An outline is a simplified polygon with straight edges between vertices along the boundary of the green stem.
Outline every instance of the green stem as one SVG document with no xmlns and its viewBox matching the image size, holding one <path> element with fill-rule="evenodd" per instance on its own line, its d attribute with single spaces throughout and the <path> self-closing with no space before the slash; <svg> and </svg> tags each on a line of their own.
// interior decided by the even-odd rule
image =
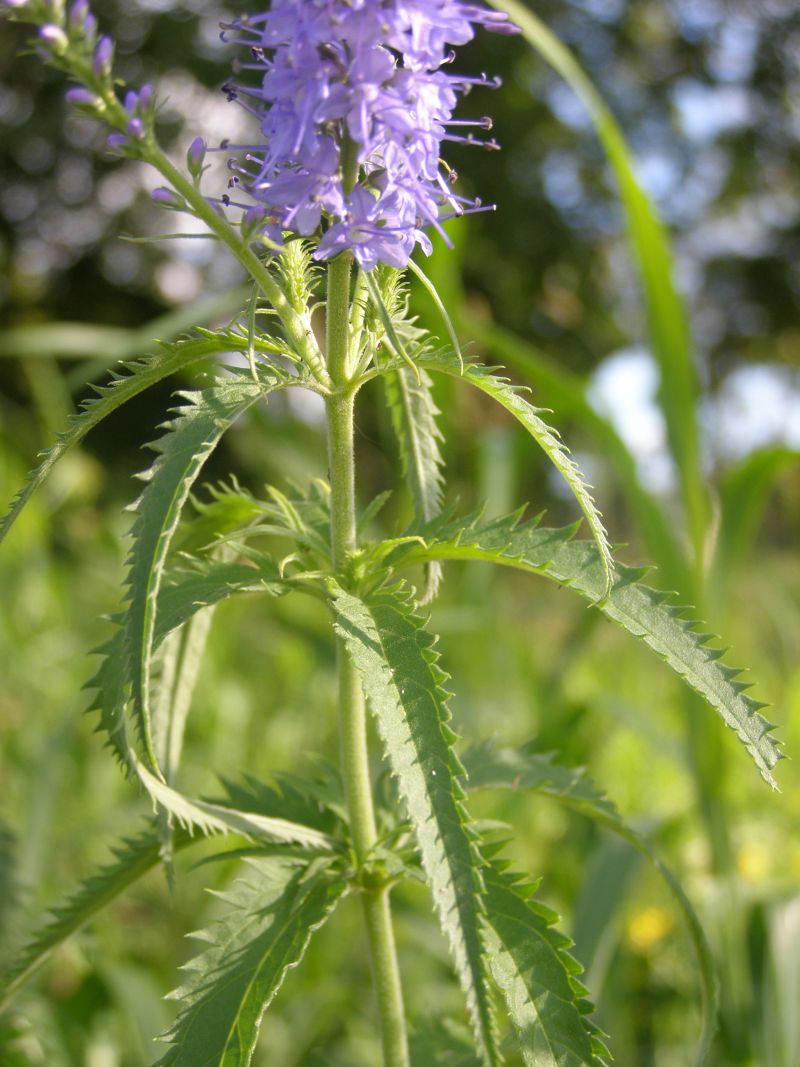
<svg viewBox="0 0 800 1067">
<path fill-rule="evenodd" d="M 347 560 L 357 547 L 353 431 L 355 388 L 349 380 L 349 332 L 351 256 L 347 253 L 335 257 L 328 269 L 327 333 L 328 371 L 336 389 L 326 398 L 331 499 L 331 531 L 334 568 L 340 580 L 346 580 Z M 342 639 L 337 640 L 339 708 L 342 764 L 354 852 L 358 866 L 362 869 L 378 839 L 368 758 L 366 710 L 359 674 L 350 662 Z M 408 1067 L 409 1060 L 402 992 L 387 887 L 367 884 L 363 886 L 362 899 L 380 1015 L 384 1067 Z"/>
</svg>

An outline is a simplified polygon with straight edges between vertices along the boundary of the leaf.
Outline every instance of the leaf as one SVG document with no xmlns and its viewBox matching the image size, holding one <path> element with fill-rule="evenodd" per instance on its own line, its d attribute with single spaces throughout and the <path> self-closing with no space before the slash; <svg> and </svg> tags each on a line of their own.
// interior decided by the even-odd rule
<svg viewBox="0 0 800 1067">
<path fill-rule="evenodd" d="M 207 607 L 199 610 L 182 628 L 171 633 L 164 643 L 158 693 L 153 714 L 153 734 L 157 760 L 167 782 L 174 780 L 180 761 L 183 745 L 183 739 L 192 696 L 200 669 L 212 620 L 212 608 Z"/>
<path fill-rule="evenodd" d="M 17 861 L 17 842 L 15 836 L 4 823 L 0 820 L 0 945 L 5 945 L 10 918 L 18 902 Z"/>
<path fill-rule="evenodd" d="M 338 844 L 326 834 L 309 827 L 278 817 L 272 817 L 228 807 L 223 804 L 190 798 L 167 785 L 164 781 L 154 775 L 131 753 L 135 771 L 143 785 L 155 803 L 159 805 L 188 832 L 198 830 L 204 834 L 235 832 L 255 840 L 299 844 L 312 850 L 331 852 L 338 848 Z"/>
<path fill-rule="evenodd" d="M 422 1025 L 417 1025 L 411 1035 L 409 1043 L 411 1063 L 411 1067 L 480 1067 L 480 1060 L 476 1057 L 469 1032 L 463 1030 L 449 1019 L 431 1018 L 424 1020 Z"/>
<path fill-rule="evenodd" d="M 573 942 L 554 927 L 559 916 L 530 898 L 531 888 L 493 862 L 484 869 L 488 930 L 486 936 L 487 956 L 492 975 L 504 996 L 512 1023 L 517 1033 L 523 1060 L 527 1067 L 600 1067 L 608 1052 L 594 1027 L 586 1017 L 593 1009 L 586 997 L 587 991 L 578 978 L 582 971 L 581 965 L 567 952 Z"/>
<path fill-rule="evenodd" d="M 491 397 L 513 415 L 533 437 L 565 480 L 584 514 L 596 543 L 604 577 L 604 587 L 599 596 L 605 595 L 611 585 L 614 563 L 601 517 L 577 464 L 573 461 L 557 434 L 540 416 L 542 410 L 531 405 L 521 394 L 521 390 L 487 368 L 474 364 L 466 364 L 462 369 L 455 360 L 430 355 L 422 364 L 429 369 L 461 378 Z"/>
<path fill-rule="evenodd" d="M 618 124 L 599 94 L 572 54 L 530 9 L 517 0 L 490 0 L 493 6 L 508 13 L 521 30 L 525 38 L 570 85 L 589 113 L 618 182 L 621 202 L 626 215 L 630 241 L 639 264 L 648 316 L 650 339 L 660 370 L 660 401 L 665 415 L 669 445 L 677 466 L 684 506 L 694 547 L 698 557 L 704 543 L 708 516 L 708 501 L 701 468 L 699 436 L 696 409 L 698 386 L 685 307 L 674 285 L 672 256 L 667 232 L 637 178 L 626 142 Z"/>
<path fill-rule="evenodd" d="M 73 895 L 53 909 L 47 922 L 32 938 L 10 968 L 0 978 L 3 994 L 0 1003 L 9 997 L 38 970 L 53 950 L 137 880 L 158 864 L 161 844 L 159 832 L 148 829 L 113 849 L 114 863 L 102 868 L 86 880 Z M 176 836 L 175 848 L 181 849 L 193 842 L 188 835 L 181 833 Z"/>
<path fill-rule="evenodd" d="M 655 497 L 641 483 L 634 456 L 609 419 L 597 412 L 587 397 L 586 381 L 554 358 L 502 327 L 467 313 L 461 316 L 464 331 L 477 340 L 491 356 L 536 386 L 537 392 L 553 410 L 553 418 L 559 422 L 571 418 L 584 434 L 589 434 L 614 469 L 617 483 L 625 498 L 647 548 L 649 557 L 657 559 L 660 573 L 670 588 L 684 588 L 687 583 L 685 553 L 671 521 Z"/>
<path fill-rule="evenodd" d="M 463 366 L 463 357 L 458 336 L 444 302 L 432 280 L 426 275 L 415 261 L 409 260 L 408 267 L 424 287 L 433 302 L 445 325 L 450 342 L 462 368 Z"/>
<path fill-rule="evenodd" d="M 276 566 L 262 558 L 257 567 L 239 563 L 214 560 L 193 560 L 167 572 L 158 594 L 153 651 L 174 631 L 200 611 L 240 592 L 263 592 L 274 597 L 289 592 L 291 582 L 279 580 Z M 102 660 L 97 672 L 84 688 L 97 690 L 86 711 L 99 713 L 99 729 L 105 733 L 109 744 L 125 772 L 130 774 L 133 766 L 127 733 L 125 713 L 130 699 L 125 633 L 121 625 L 121 615 L 113 619 L 120 627 L 106 642 L 95 650 Z"/>
<path fill-rule="evenodd" d="M 29 474 L 26 484 L 14 499 L 8 512 L 0 522 L 0 542 L 5 537 L 21 511 L 33 493 L 44 481 L 57 461 L 73 446 L 79 443 L 87 433 L 126 402 L 162 380 L 205 358 L 227 350 L 220 340 L 210 337 L 186 340 L 163 346 L 159 354 L 134 362 L 121 365 L 126 374 L 114 372 L 110 384 L 96 388 L 99 397 L 85 401 L 79 413 L 71 417 L 65 430 L 50 449 L 42 453 L 41 463 Z"/>
<path fill-rule="evenodd" d="M 291 383 L 294 379 L 268 368 L 261 368 L 261 381 L 256 382 L 244 375 L 218 382 L 200 392 L 181 394 L 186 402 L 164 436 L 153 446 L 158 455 L 154 463 L 142 477 L 148 484 L 134 506 L 136 517 L 131 531 L 132 545 L 128 559 L 128 605 L 124 619 L 125 641 L 129 665 L 133 712 L 148 763 L 154 771 L 157 767 L 150 718 L 150 673 L 155 630 L 156 602 L 169 547 L 177 526 L 182 508 L 205 460 L 237 417 L 268 393 Z"/>
<path fill-rule="evenodd" d="M 403 368 L 383 375 L 386 396 L 399 449 L 403 475 L 411 493 L 416 515 L 426 522 L 438 515 L 441 509 L 443 482 L 443 461 L 439 445 L 442 435 L 435 420 L 439 412 L 433 398 L 431 380 L 425 371 L 420 371 L 418 378 Z M 433 563 L 427 568 L 426 591 L 422 603 L 429 602 L 435 597 L 441 577 L 441 565 Z"/>
<path fill-rule="evenodd" d="M 696 912 L 671 869 L 665 864 L 648 840 L 625 821 L 613 803 L 601 793 L 583 770 L 565 767 L 554 763 L 552 753 L 537 753 L 530 745 L 522 750 L 496 749 L 490 745 L 483 745 L 467 751 L 464 756 L 470 789 L 525 789 L 553 797 L 577 811 L 593 819 L 627 841 L 652 864 L 660 876 L 684 920 L 696 957 L 702 992 L 702 1032 L 694 1063 L 698 1067 L 706 1063 L 716 1029 L 719 1000 L 719 991 L 716 969 L 710 947 Z"/>
<path fill-rule="evenodd" d="M 538 527 L 535 522 L 520 524 L 520 512 L 483 525 L 476 521 L 450 524 L 419 531 L 427 546 L 410 541 L 395 552 L 407 564 L 446 559 L 483 560 L 541 574 L 571 588 L 594 603 L 603 614 L 644 642 L 721 715 L 745 746 L 766 782 L 777 789 L 771 770 L 783 755 L 771 732 L 773 725 L 758 712 L 765 706 L 746 695 L 747 684 L 736 680 L 741 671 L 719 663 L 722 652 L 709 646 L 711 635 L 697 632 L 696 624 L 685 619 L 686 610 L 669 602 L 669 595 L 650 588 L 641 582 L 645 570 L 618 565 L 610 591 L 605 593 L 606 570 L 595 543 L 574 539 L 575 528 L 551 529 Z"/>
<path fill-rule="evenodd" d="M 726 471 L 719 487 L 720 512 L 718 521 L 719 531 L 716 555 L 713 562 L 714 576 L 720 586 L 729 581 L 734 568 L 744 559 L 755 538 L 767 500 L 775 488 L 778 476 L 788 467 L 797 464 L 800 459 L 800 450 L 777 446 L 757 450 Z"/>
<path fill-rule="evenodd" d="M 190 976 L 186 984 L 170 996 L 183 1003 L 176 1021 L 163 1038 L 172 1046 L 159 1062 L 159 1067 L 243 1067 L 250 1063 L 257 1041 L 262 1016 L 278 992 L 289 970 L 301 962 L 313 933 L 327 920 L 348 885 L 325 864 L 315 863 L 303 868 L 294 863 L 271 860 L 248 861 L 252 879 L 239 881 L 230 894 L 221 895 L 231 910 L 210 929 L 194 936 L 210 945 L 203 954 L 185 967 Z"/>
<path fill-rule="evenodd" d="M 100 361 L 107 367 L 114 363 L 132 360 L 161 342 L 171 342 L 195 326 L 234 313 L 246 298 L 246 289 L 242 288 L 201 298 L 189 304 L 159 316 L 139 328 L 133 329 L 106 326 L 87 322 L 56 322 L 15 327 L 0 331 L 0 358 L 13 357 L 25 359 L 50 358 Z"/>
<path fill-rule="evenodd" d="M 363 600 L 330 582 L 336 632 L 344 642 L 349 656 L 361 676 L 364 692 L 375 717 L 389 763 L 415 833 L 423 865 L 443 931 L 447 937 L 466 999 L 480 1055 L 487 1066 L 498 1062 L 480 934 L 481 902 L 480 860 L 463 803 L 462 770 L 452 747 L 455 736 L 448 724 L 446 676 L 439 666 L 434 639 L 425 631 L 400 590 L 375 592 Z"/>
</svg>

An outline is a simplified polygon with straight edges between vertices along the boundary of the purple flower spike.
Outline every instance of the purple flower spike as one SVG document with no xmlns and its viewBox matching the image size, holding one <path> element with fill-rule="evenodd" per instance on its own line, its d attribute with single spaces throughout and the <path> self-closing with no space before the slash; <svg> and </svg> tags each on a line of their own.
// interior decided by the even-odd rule
<svg viewBox="0 0 800 1067">
<path fill-rule="evenodd" d="M 231 160 L 235 183 L 260 204 L 282 229 L 311 236 L 324 218 L 329 223 L 316 254 L 323 260 L 349 248 L 362 268 L 369 271 L 379 262 L 405 267 L 417 243 L 428 253 L 431 245 L 422 228 L 429 225 L 441 231 L 441 218 L 476 210 L 474 203 L 454 193 L 451 172 L 441 158 L 443 141 L 497 146 L 482 136 L 492 125 L 487 119 L 453 121 L 452 114 L 459 97 L 476 85 L 493 86 L 488 77 L 465 78 L 443 71 L 455 57 L 451 47 L 469 42 L 477 25 L 506 34 L 516 29 L 503 14 L 459 0 L 274 0 L 270 9 L 223 25 L 225 39 L 235 39 L 250 48 L 250 59 L 237 64 L 237 73 L 253 70 L 259 80 L 255 85 L 227 83 L 223 91 L 258 116 L 261 128 L 260 144 L 229 146 L 247 153 L 243 162 Z"/>
<path fill-rule="evenodd" d="M 146 133 L 144 125 L 140 118 L 134 116 L 128 124 L 128 131 L 131 137 L 140 141 L 144 140 Z"/>
<path fill-rule="evenodd" d="M 95 49 L 93 60 L 93 72 L 96 78 L 101 78 L 110 74 L 114 48 L 113 42 L 109 36 L 103 36 L 99 40 Z"/>
</svg>

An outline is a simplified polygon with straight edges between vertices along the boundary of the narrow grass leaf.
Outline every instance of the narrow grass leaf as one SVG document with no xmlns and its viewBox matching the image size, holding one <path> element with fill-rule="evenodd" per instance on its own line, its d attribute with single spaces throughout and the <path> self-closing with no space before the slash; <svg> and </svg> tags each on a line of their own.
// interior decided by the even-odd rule
<svg viewBox="0 0 800 1067">
<path fill-rule="evenodd" d="M 518 0 L 490 0 L 493 6 L 508 13 L 531 45 L 568 83 L 587 109 L 617 179 L 621 203 L 626 215 L 629 237 L 640 270 L 649 322 L 650 341 L 660 369 L 660 401 L 666 420 L 669 445 L 676 464 L 693 543 L 698 554 L 704 544 L 709 508 L 700 462 L 700 448 L 696 408 L 698 387 L 685 307 L 674 285 L 672 256 L 668 235 L 651 202 L 638 181 L 627 144 L 619 126 L 598 92 L 572 54 L 531 10 Z"/>
</svg>

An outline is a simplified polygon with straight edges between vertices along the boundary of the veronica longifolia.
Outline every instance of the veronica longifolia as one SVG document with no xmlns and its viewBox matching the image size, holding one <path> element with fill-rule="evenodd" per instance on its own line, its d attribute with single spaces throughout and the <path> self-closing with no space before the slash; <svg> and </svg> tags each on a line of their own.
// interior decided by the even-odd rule
<svg viewBox="0 0 800 1067">
<path fill-rule="evenodd" d="M 476 138 L 473 130 L 490 130 L 491 119 L 453 120 L 452 115 L 459 96 L 476 84 L 497 84 L 485 77 L 468 78 L 443 71 L 455 56 L 451 48 L 473 38 L 475 24 L 506 33 L 516 31 L 505 15 L 455 0 L 277 0 L 267 12 L 243 17 L 225 25 L 223 36 L 249 46 L 250 61 L 237 63 L 236 71 L 261 74 L 261 84 L 229 84 L 224 87 L 231 99 L 240 99 L 259 119 L 263 142 L 233 147 L 247 153 L 242 162 L 232 161 L 234 187 L 239 185 L 262 207 L 267 235 L 278 243 L 284 230 L 311 236 L 325 219 L 328 224 L 315 255 L 322 260 L 350 248 L 361 268 L 371 270 L 378 262 L 405 267 L 416 244 L 430 252 L 425 225 L 440 229 L 443 218 L 479 209 L 481 204 L 458 195 L 451 187 L 454 174 L 441 159 L 442 143 L 457 140 L 497 148 L 495 141 Z"/>
</svg>

